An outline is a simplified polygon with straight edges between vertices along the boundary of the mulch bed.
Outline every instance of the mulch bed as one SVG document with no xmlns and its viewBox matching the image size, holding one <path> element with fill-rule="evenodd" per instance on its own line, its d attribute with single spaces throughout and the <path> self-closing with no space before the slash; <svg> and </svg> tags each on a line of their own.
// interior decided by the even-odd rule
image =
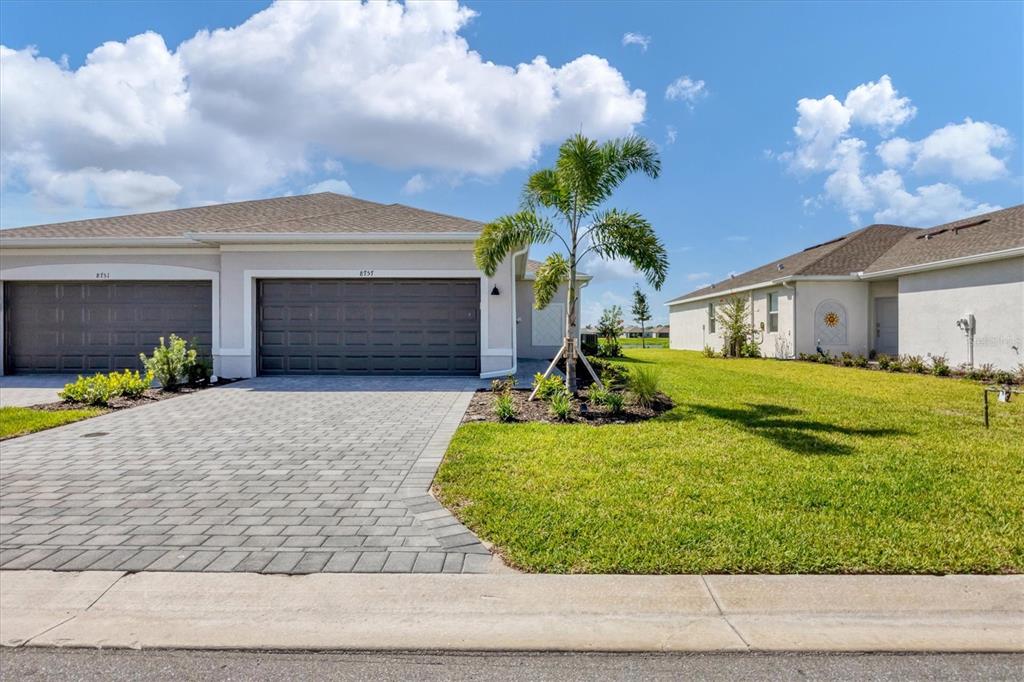
<svg viewBox="0 0 1024 682">
<path fill-rule="evenodd" d="M 107 411 L 116 411 L 140 406 L 198 392 L 207 389 L 232 383 L 233 380 L 221 379 L 215 384 L 206 384 L 182 386 L 173 391 L 165 391 L 159 388 L 148 388 L 143 395 L 138 398 L 131 398 L 120 396 L 112 399 L 107 406 L 93 406 L 83 403 L 61 401 L 57 402 L 32 405 L 32 409 L 51 412 L 95 407 Z"/>
<path fill-rule="evenodd" d="M 580 423 L 593 425 L 616 424 L 623 424 L 651 419 L 674 407 L 672 400 L 664 394 L 658 394 L 658 398 L 652 408 L 645 408 L 627 401 L 620 413 L 612 415 L 604 405 L 592 405 L 589 401 L 588 390 L 584 389 L 580 390 L 570 420 L 560 421 L 551 414 L 547 402 L 540 399 L 529 401 L 530 389 L 516 389 L 511 392 L 517 411 L 516 419 L 510 423 L 542 422 L 547 423 Z M 487 389 L 479 389 L 474 395 L 463 419 L 463 423 L 480 422 L 500 422 L 494 411 L 494 403 L 499 394 Z"/>
</svg>

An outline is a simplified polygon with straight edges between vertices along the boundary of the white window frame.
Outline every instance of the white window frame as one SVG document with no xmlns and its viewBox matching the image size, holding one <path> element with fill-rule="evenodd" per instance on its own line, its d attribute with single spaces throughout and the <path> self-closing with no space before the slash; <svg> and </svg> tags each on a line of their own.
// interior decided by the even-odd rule
<svg viewBox="0 0 1024 682">
<path fill-rule="evenodd" d="M 767 328 L 768 332 L 778 332 L 779 328 L 778 319 L 779 315 L 778 302 L 779 304 L 778 294 L 770 291 L 767 295 Z"/>
<path fill-rule="evenodd" d="M 716 307 L 714 303 L 709 301 L 707 310 L 708 320 L 708 333 L 712 334 L 716 333 Z"/>
</svg>

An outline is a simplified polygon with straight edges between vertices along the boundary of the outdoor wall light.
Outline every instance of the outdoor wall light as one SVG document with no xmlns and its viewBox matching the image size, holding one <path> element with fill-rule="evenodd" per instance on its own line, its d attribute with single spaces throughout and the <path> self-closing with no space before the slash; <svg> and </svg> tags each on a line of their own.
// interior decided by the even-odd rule
<svg viewBox="0 0 1024 682">
<path fill-rule="evenodd" d="M 492 296 L 496 296 L 500 295 L 500 292 L 497 286 L 493 286 L 491 293 Z"/>
</svg>

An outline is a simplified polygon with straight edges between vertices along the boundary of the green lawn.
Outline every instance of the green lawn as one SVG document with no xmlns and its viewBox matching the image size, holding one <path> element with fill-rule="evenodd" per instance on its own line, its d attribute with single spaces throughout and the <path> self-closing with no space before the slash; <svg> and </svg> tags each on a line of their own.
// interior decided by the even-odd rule
<svg viewBox="0 0 1024 682">
<path fill-rule="evenodd" d="M 614 426 L 472 423 L 459 428 L 437 477 L 441 498 L 472 529 L 496 546 L 514 567 L 539 572 L 654 573 L 995 573 L 1024 571 L 1024 398 L 1008 404 L 993 403 L 992 429 L 983 428 L 980 385 L 966 381 L 781 361 L 708 359 L 692 351 L 630 350 L 628 362 L 653 363 L 678 407 L 650 422 Z"/>
<path fill-rule="evenodd" d="M 53 411 L 46 411 L 23 407 L 0 407 L 0 440 L 28 434 L 74 422 L 101 414 L 106 411 L 98 408 L 93 408 Z"/>
<path fill-rule="evenodd" d="M 620 348 L 641 348 L 641 341 L 645 344 L 646 348 L 668 348 L 669 338 L 646 338 L 642 340 L 639 338 L 626 338 L 624 337 L 619 339 Z"/>
</svg>

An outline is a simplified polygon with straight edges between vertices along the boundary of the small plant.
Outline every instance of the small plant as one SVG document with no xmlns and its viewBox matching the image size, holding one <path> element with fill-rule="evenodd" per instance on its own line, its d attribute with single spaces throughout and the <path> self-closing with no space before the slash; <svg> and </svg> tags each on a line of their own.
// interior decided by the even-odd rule
<svg viewBox="0 0 1024 682">
<path fill-rule="evenodd" d="M 510 422 L 515 420 L 517 415 L 517 409 L 513 397 L 510 392 L 505 392 L 497 396 L 494 405 L 494 411 L 500 422 Z"/>
<path fill-rule="evenodd" d="M 629 375 L 628 386 L 630 391 L 638 404 L 645 408 L 650 408 L 654 403 L 658 393 L 659 385 L 659 378 L 657 373 L 654 369 L 647 367 L 634 367 Z"/>
<path fill-rule="evenodd" d="M 1024 363 L 1019 363 L 1015 372 L 1016 376 L 1016 382 L 1019 384 L 1024 385 Z"/>
<path fill-rule="evenodd" d="M 491 385 L 491 391 L 495 393 L 507 393 L 515 388 L 517 381 L 515 375 L 510 375 L 506 377 L 492 380 Z"/>
<path fill-rule="evenodd" d="M 947 357 L 943 355 L 934 355 L 930 357 L 932 374 L 936 376 L 949 376 L 951 372 Z"/>
<path fill-rule="evenodd" d="M 714 358 L 718 355 L 712 346 L 705 344 L 703 348 L 703 353 L 704 357 L 709 358 Z"/>
<path fill-rule="evenodd" d="M 751 338 L 747 338 L 743 343 L 740 350 L 741 357 L 754 358 L 761 358 L 760 346 Z"/>
<path fill-rule="evenodd" d="M 187 367 L 186 373 L 187 381 L 190 385 L 198 385 L 209 381 L 213 373 L 213 368 L 212 364 L 208 358 L 201 354 L 196 342 L 193 340 L 188 343 L 188 353 L 194 353 L 195 361 Z"/>
<path fill-rule="evenodd" d="M 903 357 L 903 363 L 907 370 L 913 373 L 925 373 L 926 369 L 927 369 L 923 358 L 919 355 L 908 355 Z"/>
<path fill-rule="evenodd" d="M 904 360 L 897 356 L 891 357 L 887 369 L 887 370 L 891 372 L 902 372 L 904 369 Z"/>
<path fill-rule="evenodd" d="M 106 406 L 112 396 L 110 379 L 107 375 L 97 374 L 92 376 L 86 377 L 79 375 L 76 381 L 65 385 L 59 396 L 63 401 L 99 406 Z"/>
<path fill-rule="evenodd" d="M 624 397 L 622 393 L 614 392 L 608 392 L 604 397 L 603 403 L 608 409 L 611 414 L 619 414 L 622 412 L 624 405 Z"/>
<path fill-rule="evenodd" d="M 536 373 L 534 379 L 534 388 L 537 389 L 537 396 L 544 400 L 550 400 L 553 396 L 568 393 L 560 377 L 555 375 L 551 375 L 546 378 L 540 373 Z"/>
<path fill-rule="evenodd" d="M 860 368 L 866 368 L 868 365 L 868 358 L 862 355 L 857 355 L 853 361 L 853 366 Z"/>
<path fill-rule="evenodd" d="M 988 363 L 972 367 L 968 367 L 965 372 L 965 376 L 967 379 L 979 381 L 988 381 L 995 375 L 995 367 L 991 364 Z"/>
<path fill-rule="evenodd" d="M 169 344 L 165 344 L 165 339 L 160 336 L 160 345 L 154 348 L 152 357 L 148 358 L 144 354 L 140 354 L 140 359 L 148 372 L 152 372 L 164 390 L 174 390 L 180 384 L 188 379 L 196 362 L 197 350 L 188 348 L 185 340 L 171 333 L 169 340 Z"/>
<path fill-rule="evenodd" d="M 854 358 L 852 354 L 848 352 L 842 352 L 840 359 L 840 364 L 845 367 L 852 367 L 854 364 Z"/>
<path fill-rule="evenodd" d="M 139 371 L 131 371 L 126 369 L 119 373 L 112 373 L 108 375 L 111 391 L 111 397 L 116 396 L 123 396 L 129 398 L 140 398 L 151 385 L 154 377 L 152 373 L 147 371 L 145 375 L 140 375 Z"/>
<path fill-rule="evenodd" d="M 572 401 L 567 391 L 562 391 L 552 395 L 549 400 L 549 408 L 553 416 L 562 421 L 566 421 L 570 418 L 572 411 Z"/>
<path fill-rule="evenodd" d="M 880 370 L 888 370 L 892 362 L 892 358 L 886 354 L 878 354 L 876 358 Z"/>
</svg>

